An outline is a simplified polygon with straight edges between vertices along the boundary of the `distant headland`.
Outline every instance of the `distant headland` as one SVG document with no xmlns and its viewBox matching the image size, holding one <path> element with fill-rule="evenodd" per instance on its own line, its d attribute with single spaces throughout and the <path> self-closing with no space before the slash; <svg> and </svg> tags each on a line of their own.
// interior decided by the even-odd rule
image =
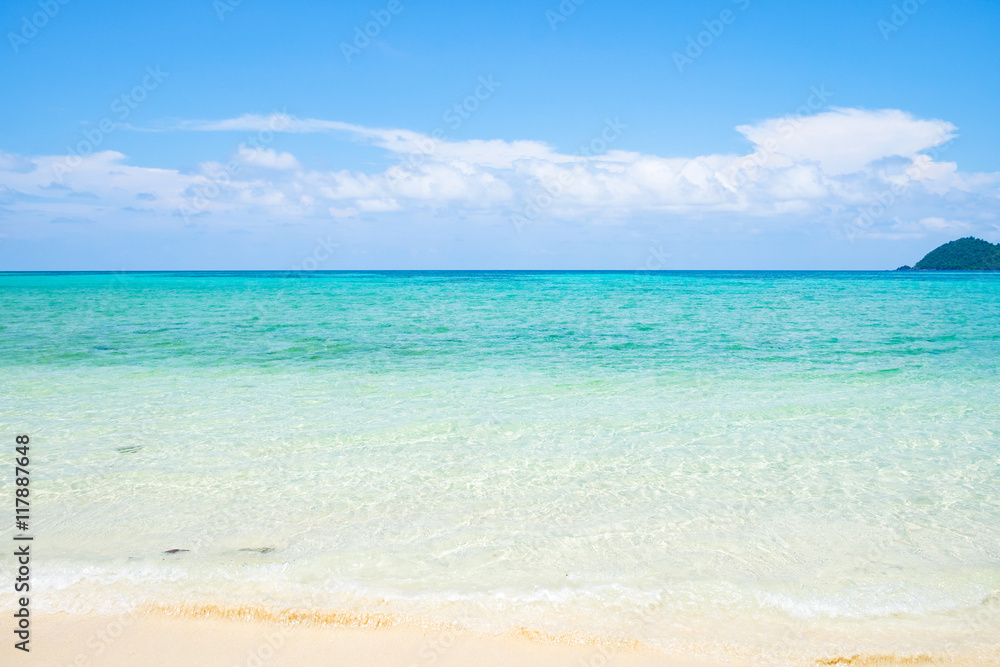
<svg viewBox="0 0 1000 667">
<path fill-rule="evenodd" d="M 935 270 L 958 271 L 981 270 L 1000 270 L 1000 244 L 993 244 L 981 239 L 970 237 L 965 237 L 942 245 L 930 252 L 912 267 L 906 265 L 898 268 L 897 271 L 918 270 Z"/>
</svg>

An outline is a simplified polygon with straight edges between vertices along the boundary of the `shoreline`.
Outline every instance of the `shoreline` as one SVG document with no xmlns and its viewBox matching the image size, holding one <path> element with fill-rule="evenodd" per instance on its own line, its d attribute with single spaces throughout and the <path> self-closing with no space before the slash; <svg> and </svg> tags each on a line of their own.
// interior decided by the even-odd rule
<svg viewBox="0 0 1000 667">
<path fill-rule="evenodd" d="M 258 608 L 206 606 L 173 609 L 149 607 L 126 614 L 114 615 L 57 613 L 34 616 L 30 656 L 16 651 L 15 664 L 41 664 L 67 667 L 169 665 L 232 665 L 236 667 L 269 667 L 329 664 L 417 667 L 475 665 L 506 667 L 513 665 L 649 667 L 659 665 L 700 667 L 776 664 L 802 665 L 907 666 L 938 665 L 972 666 L 998 664 L 1000 649 L 987 656 L 851 654 L 791 657 L 778 663 L 759 655 L 733 653 L 725 657 L 671 654 L 631 641 L 618 641 L 608 638 L 551 635 L 518 627 L 501 634 L 484 634 L 439 624 L 425 623 L 378 614 L 361 615 L 295 611 L 260 614 Z"/>
</svg>

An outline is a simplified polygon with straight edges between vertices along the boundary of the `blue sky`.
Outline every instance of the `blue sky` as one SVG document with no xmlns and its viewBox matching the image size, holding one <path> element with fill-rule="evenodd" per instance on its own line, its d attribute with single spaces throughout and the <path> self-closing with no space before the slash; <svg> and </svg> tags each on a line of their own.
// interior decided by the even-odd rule
<svg viewBox="0 0 1000 667">
<path fill-rule="evenodd" d="M 482 3 L 407 0 L 333 3 L 232 0 L 162 3 L 4 2 L 0 16 L 0 269 L 382 269 L 567 268 L 664 269 L 882 269 L 913 262 L 941 242 L 969 234 L 1000 242 L 1000 46 L 1000 4 L 993 2 L 766 2 L 759 0 L 692 2 L 523 1 Z"/>
</svg>

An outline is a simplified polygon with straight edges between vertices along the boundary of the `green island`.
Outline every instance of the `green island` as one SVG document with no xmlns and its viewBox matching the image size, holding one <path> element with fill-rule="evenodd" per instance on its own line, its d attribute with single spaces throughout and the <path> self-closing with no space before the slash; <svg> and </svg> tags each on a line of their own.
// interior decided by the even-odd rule
<svg viewBox="0 0 1000 667">
<path fill-rule="evenodd" d="M 966 237 L 946 243 L 931 251 L 912 267 L 906 265 L 899 267 L 896 271 L 921 270 L 968 271 L 976 270 L 993 271 L 1000 270 L 1000 244 L 993 244 L 987 241 L 972 237 Z"/>
</svg>

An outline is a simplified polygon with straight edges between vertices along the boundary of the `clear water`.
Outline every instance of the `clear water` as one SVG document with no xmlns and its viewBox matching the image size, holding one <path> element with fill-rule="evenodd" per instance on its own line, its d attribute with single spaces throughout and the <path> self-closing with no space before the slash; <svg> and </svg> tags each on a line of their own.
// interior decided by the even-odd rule
<svg viewBox="0 0 1000 667">
<path fill-rule="evenodd" d="M 151 603 L 162 605 L 236 605 L 389 615 L 495 632 L 521 627 L 555 635 L 614 637 L 670 650 L 773 661 L 805 656 L 986 652 L 1000 648 L 1000 274 L 782 273 L 339 273 L 319 274 L 0 274 L 0 428 L 6 437 L 31 434 L 38 610 L 118 612 Z M 3 488 L 11 489 L 11 466 L 3 465 Z"/>
</svg>

